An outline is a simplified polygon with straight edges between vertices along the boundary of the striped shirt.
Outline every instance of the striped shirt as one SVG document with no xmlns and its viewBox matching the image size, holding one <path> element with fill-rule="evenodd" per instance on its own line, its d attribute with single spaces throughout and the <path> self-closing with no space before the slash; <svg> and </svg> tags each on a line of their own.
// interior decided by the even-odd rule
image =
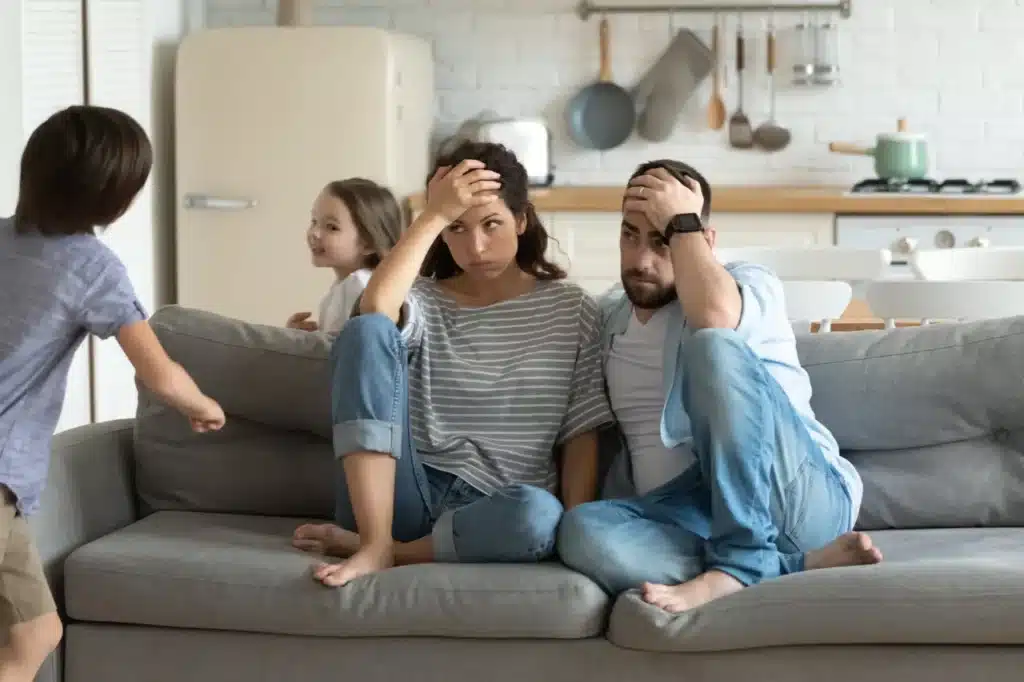
<svg viewBox="0 0 1024 682">
<path fill-rule="evenodd" d="M 409 348 L 409 403 L 412 434 L 417 452 L 425 464 L 455 475 L 488 495 L 509 484 L 529 484 L 555 492 L 558 480 L 553 448 L 613 420 L 604 389 L 598 309 L 593 299 L 577 285 L 562 281 L 537 281 L 534 290 L 509 300 L 482 307 L 461 307 L 434 281 L 420 278 L 414 285 L 403 309 L 403 336 Z"/>
</svg>

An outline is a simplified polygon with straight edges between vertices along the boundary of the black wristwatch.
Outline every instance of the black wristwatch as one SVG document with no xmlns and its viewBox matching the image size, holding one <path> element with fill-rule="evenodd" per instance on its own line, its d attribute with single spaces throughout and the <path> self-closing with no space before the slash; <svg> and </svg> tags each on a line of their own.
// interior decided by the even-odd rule
<svg viewBox="0 0 1024 682">
<path fill-rule="evenodd" d="M 686 214 L 676 214 L 668 223 L 663 234 L 666 243 L 668 243 L 674 234 L 683 234 L 703 231 L 704 227 L 699 215 L 695 213 L 690 213 Z"/>
</svg>

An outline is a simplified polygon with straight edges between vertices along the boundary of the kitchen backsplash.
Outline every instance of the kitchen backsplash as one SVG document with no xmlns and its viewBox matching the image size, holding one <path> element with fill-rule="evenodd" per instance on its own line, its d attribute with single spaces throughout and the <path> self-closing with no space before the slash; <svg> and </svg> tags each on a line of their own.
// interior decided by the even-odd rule
<svg viewBox="0 0 1024 682">
<path fill-rule="evenodd" d="M 485 108 L 509 116 L 544 116 L 553 130 L 556 184 L 619 184 L 636 164 L 652 158 L 673 157 L 690 162 L 721 184 L 849 184 L 873 175 L 872 158 L 830 154 L 829 141 L 872 144 L 876 133 L 896 129 L 898 118 L 906 117 L 909 130 L 928 133 L 935 177 L 995 178 L 1024 176 L 1024 0 L 853 0 L 853 17 L 837 20 L 842 84 L 824 89 L 789 85 L 786 72 L 777 74 L 777 121 L 792 130 L 791 146 L 777 153 L 730 149 L 726 129 L 711 131 L 706 125 L 710 77 L 688 103 L 671 139 L 654 145 L 635 136 L 619 148 L 604 152 L 581 150 L 569 142 L 562 116 L 567 101 L 581 87 L 596 79 L 598 68 L 598 20 L 581 21 L 574 12 L 578 0 L 322 0 L 316 4 L 316 23 L 373 25 L 414 33 L 431 39 L 435 50 L 438 130 L 442 135 Z M 628 88 L 655 62 L 678 28 L 691 28 L 709 44 L 712 14 L 610 15 L 613 77 Z M 768 117 L 768 80 L 765 71 L 765 31 L 772 17 L 753 13 L 742 18 L 747 39 L 744 108 L 755 127 Z M 277 0 L 207 0 L 208 27 L 273 23 Z M 726 104 L 729 115 L 735 110 L 737 89 L 733 58 L 737 16 L 722 15 Z M 800 15 L 779 13 L 774 20 L 783 54 Z"/>
</svg>

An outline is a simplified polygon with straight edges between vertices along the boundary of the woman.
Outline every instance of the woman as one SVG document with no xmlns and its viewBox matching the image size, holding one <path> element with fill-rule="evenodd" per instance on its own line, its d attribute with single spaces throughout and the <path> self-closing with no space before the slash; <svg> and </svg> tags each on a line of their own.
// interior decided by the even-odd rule
<svg viewBox="0 0 1024 682">
<path fill-rule="evenodd" d="M 511 152 L 496 144 L 466 143 L 439 161 L 427 187 L 427 206 L 373 273 L 360 301 L 359 312 L 341 331 L 332 348 L 334 448 L 343 465 L 337 488 L 336 524 L 308 525 L 298 528 L 293 542 L 301 548 L 349 558 L 343 564 L 318 564 L 314 575 L 332 587 L 397 564 L 429 562 L 530 562 L 551 558 L 562 510 L 595 499 L 597 488 L 597 427 L 613 421 L 603 388 L 598 315 L 595 303 L 580 287 L 564 281 L 565 272 L 545 258 L 548 236 L 528 198 L 526 171 Z M 553 451 L 560 449 L 561 486 Z"/>
</svg>

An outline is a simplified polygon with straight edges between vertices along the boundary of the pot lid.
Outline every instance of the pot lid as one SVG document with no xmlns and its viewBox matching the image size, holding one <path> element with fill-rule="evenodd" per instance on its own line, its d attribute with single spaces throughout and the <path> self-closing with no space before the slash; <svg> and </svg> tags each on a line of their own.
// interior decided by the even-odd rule
<svg viewBox="0 0 1024 682">
<path fill-rule="evenodd" d="M 924 133 L 894 132 L 886 132 L 877 134 L 877 139 L 879 140 L 903 142 L 925 141 L 928 136 Z"/>
</svg>

